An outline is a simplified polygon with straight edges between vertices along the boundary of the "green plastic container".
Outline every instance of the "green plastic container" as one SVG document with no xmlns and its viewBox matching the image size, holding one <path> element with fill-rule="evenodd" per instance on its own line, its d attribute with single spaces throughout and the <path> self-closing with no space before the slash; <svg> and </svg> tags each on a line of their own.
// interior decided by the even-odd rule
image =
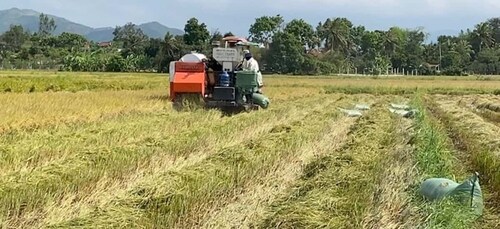
<svg viewBox="0 0 500 229">
<path fill-rule="evenodd" d="M 236 75 L 236 79 L 235 86 L 238 90 L 239 96 L 240 97 L 239 101 L 242 102 L 244 95 L 252 95 L 252 99 L 253 103 L 259 105 L 262 109 L 267 109 L 271 101 L 265 96 L 261 94 L 255 92 L 258 92 L 258 73 L 254 71 L 239 71 Z"/>
<path fill-rule="evenodd" d="M 239 89 L 242 94 L 251 94 L 255 92 L 257 92 L 258 89 L 257 72 L 253 71 L 241 71 L 237 72 L 236 77 L 235 87 Z"/>
</svg>

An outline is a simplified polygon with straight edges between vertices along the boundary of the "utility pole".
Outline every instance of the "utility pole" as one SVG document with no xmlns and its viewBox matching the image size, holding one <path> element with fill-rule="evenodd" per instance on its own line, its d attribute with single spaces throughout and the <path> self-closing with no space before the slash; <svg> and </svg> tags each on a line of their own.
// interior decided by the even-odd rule
<svg viewBox="0 0 500 229">
<path fill-rule="evenodd" d="M 442 56 L 441 43 L 439 42 L 438 41 L 439 45 L 439 71 L 441 68 L 442 60 Z"/>
</svg>

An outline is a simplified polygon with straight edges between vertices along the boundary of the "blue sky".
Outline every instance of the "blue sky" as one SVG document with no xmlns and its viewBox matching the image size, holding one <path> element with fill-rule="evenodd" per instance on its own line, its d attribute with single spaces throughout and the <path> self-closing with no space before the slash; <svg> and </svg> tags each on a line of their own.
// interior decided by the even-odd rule
<svg viewBox="0 0 500 229">
<path fill-rule="evenodd" d="M 363 24 L 369 29 L 386 29 L 391 26 L 398 26 L 409 28 L 424 27 L 426 31 L 431 33 L 457 31 L 461 29 L 471 28 L 479 22 L 492 17 L 500 17 L 500 0 L 276 0 L 270 1 L 260 0 L 246 1 L 212 0 L 80 0 L 0 0 L 0 9 L 6 9 L 14 7 L 34 10 L 63 17 L 75 22 L 94 27 L 102 27 L 122 25 L 130 21 L 138 24 L 143 22 L 156 21 L 168 26 L 183 29 L 184 25 L 189 18 L 196 17 L 201 21 L 206 23 L 211 31 L 218 29 L 222 32 L 231 31 L 241 36 L 246 36 L 250 25 L 258 16 L 281 14 L 288 21 L 294 18 L 302 18 L 315 26 L 319 21 L 323 21 L 329 17 L 348 17 L 355 25 Z"/>
</svg>

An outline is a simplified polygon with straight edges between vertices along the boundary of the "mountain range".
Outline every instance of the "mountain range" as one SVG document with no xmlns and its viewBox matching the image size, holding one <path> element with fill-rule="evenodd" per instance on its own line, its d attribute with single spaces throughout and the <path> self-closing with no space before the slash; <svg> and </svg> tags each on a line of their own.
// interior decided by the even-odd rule
<svg viewBox="0 0 500 229">
<path fill-rule="evenodd" d="M 87 39 L 98 42 L 111 41 L 114 37 L 113 32 L 115 28 L 114 27 L 94 28 L 84 25 L 59 17 L 53 15 L 47 14 L 48 18 L 53 18 L 57 26 L 54 32 L 54 35 L 58 35 L 64 32 L 69 32 L 85 36 Z M 5 10 L 0 10 L 0 34 L 8 31 L 11 25 L 22 25 L 24 29 L 33 32 L 38 31 L 39 19 L 39 15 L 42 13 L 29 9 L 24 9 L 13 8 Z M 152 38 L 162 38 L 169 32 L 174 35 L 180 35 L 184 34 L 184 31 L 174 28 L 170 28 L 157 22 L 149 22 L 143 24 L 137 25 L 145 34 Z"/>
</svg>

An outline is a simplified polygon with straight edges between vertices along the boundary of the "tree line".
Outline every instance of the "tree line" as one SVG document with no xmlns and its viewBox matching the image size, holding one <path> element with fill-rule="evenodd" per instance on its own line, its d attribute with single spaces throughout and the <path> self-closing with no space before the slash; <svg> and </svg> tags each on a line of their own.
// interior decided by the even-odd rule
<svg viewBox="0 0 500 229">
<path fill-rule="evenodd" d="M 301 19 L 296 19 L 286 22 L 281 15 L 258 17 L 250 26 L 248 39 L 253 42 L 262 43 L 265 48 L 252 50 L 262 69 L 267 72 L 286 74 L 303 74 L 307 75 L 349 73 L 381 75 L 386 74 L 453 75 L 484 74 L 500 74 L 500 18 L 492 18 L 478 24 L 474 28 L 463 30 L 456 36 L 439 36 L 437 42 L 424 43 L 428 35 L 422 28 L 412 29 L 392 27 L 387 30 L 369 30 L 361 25 L 355 25 L 345 17 L 329 18 L 314 26 Z M 186 22 L 183 35 L 166 34 L 162 39 L 149 37 L 139 28 L 131 23 L 116 27 L 113 33 L 114 37 L 111 43 L 99 43 L 90 41 L 80 35 L 69 33 L 63 33 L 57 36 L 52 35 L 57 26 L 53 20 L 41 13 L 38 32 L 29 33 L 21 25 L 11 25 L 10 29 L 0 36 L 0 67 L 7 69 L 57 69 L 65 71 L 90 71 L 135 72 L 141 71 L 168 72 L 168 62 L 177 60 L 187 53 L 195 51 L 209 55 L 211 51 L 211 43 L 233 34 L 229 32 L 223 34 L 218 31 L 210 33 L 205 24 L 192 17 Z"/>
</svg>

